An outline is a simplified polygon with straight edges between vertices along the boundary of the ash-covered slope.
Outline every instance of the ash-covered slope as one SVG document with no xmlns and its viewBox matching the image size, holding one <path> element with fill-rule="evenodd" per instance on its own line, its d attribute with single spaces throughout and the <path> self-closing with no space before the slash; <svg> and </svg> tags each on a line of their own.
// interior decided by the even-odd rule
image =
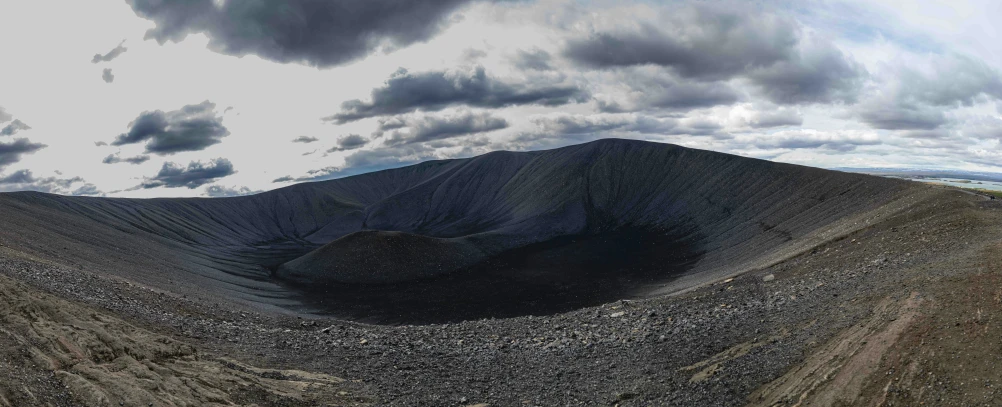
<svg viewBox="0 0 1002 407">
<path fill-rule="evenodd" d="M 642 141 L 606 140 L 541 152 L 497 152 L 462 160 L 438 161 L 330 181 L 298 185 L 252 196 L 216 199 L 156 199 L 152 200 L 77 198 L 31 193 L 0 194 L 0 210 L 4 215 L 0 243 L 21 247 L 45 257 L 100 268 L 165 289 L 207 291 L 264 303 L 293 305 L 304 298 L 294 293 L 307 289 L 312 304 L 355 317 L 401 313 L 434 303 L 436 309 L 474 307 L 478 304 L 519 303 L 523 308 L 473 313 L 470 317 L 531 312 L 543 302 L 572 307 L 625 296 L 682 289 L 728 274 L 765 264 L 867 224 L 866 212 L 903 197 L 914 184 L 864 175 L 842 173 Z"/>
<path fill-rule="evenodd" d="M 676 251 L 679 257 L 708 256 L 702 267 L 750 259 L 810 233 L 831 222 L 890 199 L 907 184 L 884 179 L 769 162 L 663 144 L 618 140 L 608 140 L 536 153 L 499 152 L 465 160 L 411 188 L 369 205 L 365 210 L 364 231 L 348 235 L 279 268 L 279 276 L 305 282 L 376 283 L 401 282 L 455 271 L 512 249 L 572 236 L 592 236 L 629 232 L 660 236 L 665 250 Z M 393 251 L 379 252 L 380 247 L 394 247 Z"/>
</svg>

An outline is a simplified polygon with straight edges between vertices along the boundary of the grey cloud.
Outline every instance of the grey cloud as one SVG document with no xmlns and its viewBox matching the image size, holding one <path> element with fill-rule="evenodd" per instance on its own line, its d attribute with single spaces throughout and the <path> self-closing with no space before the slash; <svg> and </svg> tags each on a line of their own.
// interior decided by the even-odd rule
<svg viewBox="0 0 1002 407">
<path fill-rule="evenodd" d="M 932 130 L 909 130 L 896 133 L 903 137 L 913 139 L 938 140 L 954 138 L 954 134 L 950 131 L 939 129 Z"/>
<path fill-rule="evenodd" d="M 0 108 L 0 123 L 5 123 L 13 118 L 13 116 L 6 111 L 1 105 Z"/>
<path fill-rule="evenodd" d="M 783 104 L 806 103 L 828 103 L 836 101 L 854 101 L 866 77 L 865 69 L 833 45 L 803 32 L 795 21 L 779 14 L 763 12 L 755 6 L 732 2 L 722 3 L 698 3 L 663 11 L 654 22 L 641 22 L 632 28 L 595 31 L 585 36 L 569 39 L 564 50 L 565 56 L 585 66 L 596 68 L 617 68 L 643 66 L 663 66 L 682 78 L 711 82 L 745 77 L 773 102 Z"/>
<path fill-rule="evenodd" d="M 487 56 L 487 54 L 485 51 L 477 49 L 469 48 L 464 51 L 461 57 L 462 60 L 470 63 L 475 62 Z"/>
<path fill-rule="evenodd" d="M 554 70 L 550 63 L 553 57 L 546 51 L 539 49 L 535 49 L 528 51 L 519 49 L 512 59 L 514 66 L 524 71 L 547 71 Z"/>
<path fill-rule="evenodd" d="M 611 115 L 577 115 L 559 114 L 547 116 L 535 117 L 529 120 L 536 125 L 537 129 L 520 133 L 510 141 L 514 144 L 508 148 L 517 149 L 538 149 L 553 148 L 609 137 L 634 138 L 647 135 L 665 135 L 677 133 L 679 122 L 674 119 L 661 119 L 632 114 L 626 115 L 621 114 Z"/>
<path fill-rule="evenodd" d="M 419 144 L 407 144 L 385 148 L 359 151 L 346 157 L 344 168 L 333 171 L 329 168 L 311 175 L 315 176 L 323 174 L 328 177 L 332 175 L 346 176 L 366 172 L 402 166 L 434 158 L 435 149 Z"/>
<path fill-rule="evenodd" d="M 271 182 L 276 183 L 289 182 L 294 181 L 294 178 L 290 176 L 284 176 L 275 179 Z"/>
<path fill-rule="evenodd" d="M 386 145 L 392 145 L 418 143 L 440 140 L 503 129 L 510 126 L 505 119 L 494 116 L 488 113 L 462 112 L 456 115 L 442 116 L 425 116 L 407 120 L 406 125 L 407 129 L 394 131 L 387 136 Z"/>
<path fill-rule="evenodd" d="M 800 126 L 803 122 L 803 118 L 797 111 L 786 109 L 776 109 L 768 111 L 757 111 L 749 118 L 748 125 L 753 128 L 759 129 L 764 128 L 770 128 L 786 126 Z"/>
<path fill-rule="evenodd" d="M 71 195 L 78 196 L 90 196 L 101 195 L 104 193 L 98 189 L 96 185 L 88 183 L 84 185 L 71 192 Z"/>
<path fill-rule="evenodd" d="M 645 65 L 651 64 L 669 67 L 683 77 L 707 80 L 729 79 L 750 69 L 767 67 L 789 58 L 799 39 L 799 29 L 794 21 L 777 15 L 758 12 L 751 6 L 740 6 L 733 4 L 729 7 L 701 3 L 663 12 L 656 23 L 644 22 L 631 29 L 614 32 L 594 32 L 581 38 L 574 38 L 568 41 L 564 52 L 567 57 L 585 65 L 600 68 Z"/>
<path fill-rule="evenodd" d="M 855 102 L 861 89 L 867 74 L 864 67 L 830 44 L 816 41 L 807 41 L 808 45 L 799 53 L 792 56 L 788 59 L 750 72 L 748 76 L 766 98 L 775 103 L 783 104 Z"/>
<path fill-rule="evenodd" d="M 209 49 L 225 54 L 239 56 L 253 54 L 272 61 L 287 63 L 291 62 L 323 67 L 340 65 L 363 58 L 378 49 L 393 49 L 429 39 L 443 28 L 452 12 L 471 0 L 299 0 L 277 1 L 226 1 L 217 6 L 215 0 L 164 1 L 160 0 L 127 0 L 139 17 L 156 21 L 156 27 L 146 32 L 146 38 L 152 38 L 162 44 L 168 41 L 180 41 L 190 33 L 203 33 L 209 37 Z"/>
<path fill-rule="evenodd" d="M 1002 120 L 996 117 L 990 116 L 976 116 L 966 119 L 961 127 L 961 132 L 966 136 L 978 139 L 989 140 L 998 140 L 1002 143 Z"/>
<path fill-rule="evenodd" d="M 105 164 L 112 164 L 124 162 L 132 164 L 141 164 L 151 159 L 150 155 L 142 155 L 131 157 L 122 158 L 117 154 L 110 154 L 101 161 Z"/>
<path fill-rule="evenodd" d="M 897 105 L 893 102 L 885 102 L 875 101 L 861 106 L 859 115 L 862 120 L 873 128 L 892 130 L 930 130 L 935 129 L 946 123 L 946 118 L 941 109 L 931 107 L 902 104 Z"/>
<path fill-rule="evenodd" d="M 1 178 L 0 179 L 0 184 L 7 184 L 28 183 L 33 181 L 34 179 L 30 170 L 19 170 Z"/>
<path fill-rule="evenodd" d="M 293 143 L 312 143 L 317 141 L 320 139 L 313 137 L 304 136 L 300 136 L 292 140 Z"/>
<path fill-rule="evenodd" d="M 315 170 L 309 170 L 307 176 L 298 177 L 293 180 L 297 181 L 310 181 L 323 180 L 337 178 L 342 169 L 343 168 L 330 166 Z M 288 178 L 287 176 L 282 178 Z"/>
<path fill-rule="evenodd" d="M 408 125 L 402 117 L 392 117 L 378 120 L 378 131 L 384 131 L 397 129 L 406 127 Z"/>
<path fill-rule="evenodd" d="M 99 141 L 94 143 L 96 147 L 97 146 L 99 147 L 104 146 L 108 146 L 108 143 L 103 141 Z"/>
<path fill-rule="evenodd" d="M 9 143 L 4 143 L 0 142 L 0 169 L 6 166 L 20 161 L 22 155 L 32 153 L 46 147 L 44 144 L 30 142 L 28 139 L 22 138 Z"/>
<path fill-rule="evenodd" d="M 719 122 L 703 118 L 689 118 L 679 122 L 679 126 L 674 129 L 671 134 L 676 135 L 707 136 L 713 136 L 717 138 L 728 138 L 731 136 L 720 132 L 724 127 Z"/>
<path fill-rule="evenodd" d="M 367 144 L 369 140 L 357 134 L 350 134 L 338 138 L 336 146 L 326 151 L 328 152 L 347 151 L 362 147 Z"/>
<path fill-rule="evenodd" d="M 139 187 L 146 189 L 161 187 L 173 188 L 184 187 L 193 189 L 221 178 L 231 175 L 235 173 L 233 166 L 229 160 L 222 158 L 216 158 L 207 163 L 193 161 L 185 167 L 173 162 L 165 162 L 156 176 L 145 180 Z"/>
<path fill-rule="evenodd" d="M 949 122 L 944 111 L 962 106 L 970 106 L 983 101 L 1002 99 L 1002 74 L 982 61 L 959 55 L 944 55 L 935 57 L 926 73 L 907 67 L 902 67 L 886 75 L 881 81 L 885 86 L 880 95 L 865 101 L 857 107 L 857 113 L 864 122 L 875 128 L 894 130 L 935 130 Z"/>
<path fill-rule="evenodd" d="M 116 47 L 105 54 L 95 54 L 92 60 L 92 63 L 108 62 L 116 58 L 126 51 L 128 50 L 124 45 L 124 41 Z"/>
<path fill-rule="evenodd" d="M 388 79 L 384 86 L 374 89 L 371 94 L 371 102 L 352 100 L 343 103 L 340 112 L 324 119 L 340 124 L 366 118 L 407 113 L 418 111 L 438 111 L 450 106 L 461 105 L 488 108 L 497 108 L 516 105 L 532 105 L 557 106 L 587 99 L 587 92 L 573 85 L 557 85 L 530 83 L 507 83 L 487 75 L 484 67 L 477 67 L 470 72 L 452 71 L 434 71 L 414 74 L 401 69 Z"/>
<path fill-rule="evenodd" d="M 679 81 L 670 74 L 660 69 L 626 69 L 618 74 L 616 82 L 626 85 L 625 98 L 602 98 L 597 101 L 599 110 L 608 113 L 616 113 L 663 109 L 678 111 L 685 111 L 694 109 L 733 104 L 740 99 L 740 95 L 727 84 L 720 82 L 707 82 Z"/>
<path fill-rule="evenodd" d="M 102 75 L 102 79 L 107 83 L 111 83 L 113 82 L 115 77 L 114 76 L 111 69 L 106 67 L 103 71 Z"/>
<path fill-rule="evenodd" d="M 81 177 L 75 177 L 66 179 L 53 177 L 38 178 L 29 170 L 20 170 L 0 178 L 0 191 L 36 191 L 50 193 L 65 193 L 73 184 L 84 181 Z"/>
<path fill-rule="evenodd" d="M 20 120 L 16 119 L 6 126 L 0 129 L 0 136 L 10 136 L 14 135 L 20 131 L 25 130 L 31 129 L 32 128 Z"/>
<path fill-rule="evenodd" d="M 226 187 L 218 185 L 211 185 L 205 189 L 205 195 L 211 197 L 228 197 L 249 195 L 260 192 L 252 190 L 245 186 L 241 187 Z"/>
<path fill-rule="evenodd" d="M 111 144 L 117 146 L 146 142 L 146 151 L 153 154 L 166 155 L 186 151 L 199 151 L 221 142 L 221 138 L 231 134 L 222 123 L 223 118 L 214 113 L 215 104 L 206 101 L 195 105 L 187 105 L 178 110 L 165 113 L 159 110 L 143 112 L 138 118 L 131 123 L 129 132 L 119 135 Z"/>
<path fill-rule="evenodd" d="M 832 133 L 794 130 L 765 135 L 756 135 L 751 142 L 755 147 L 765 149 L 825 149 L 840 152 L 854 151 L 857 147 L 881 144 L 880 140 L 872 135 L 845 133 L 836 132 Z"/>
<path fill-rule="evenodd" d="M 596 116 L 574 115 L 557 115 L 559 116 L 539 117 L 530 120 L 539 127 L 542 135 L 559 135 L 563 136 L 572 135 L 590 135 L 604 132 L 617 131 L 634 132 L 644 134 L 669 134 L 677 127 L 677 121 L 672 119 L 657 119 L 644 116 Z"/>
<path fill-rule="evenodd" d="M 369 172 L 408 165 L 436 158 L 436 150 L 424 144 L 404 144 L 368 150 L 359 150 L 345 157 L 345 164 L 341 167 L 331 166 L 308 171 L 306 175 L 293 179 L 297 181 L 314 181 L 338 178 Z M 283 182 L 288 177 L 282 177 Z"/>
<path fill-rule="evenodd" d="M 1002 100 L 1002 74 L 982 61 L 959 55 L 948 55 L 934 62 L 931 76 L 906 68 L 896 73 L 902 84 L 897 97 L 905 102 L 926 104 L 936 106 L 970 106 L 976 103 L 980 97 L 989 97 Z"/>
</svg>

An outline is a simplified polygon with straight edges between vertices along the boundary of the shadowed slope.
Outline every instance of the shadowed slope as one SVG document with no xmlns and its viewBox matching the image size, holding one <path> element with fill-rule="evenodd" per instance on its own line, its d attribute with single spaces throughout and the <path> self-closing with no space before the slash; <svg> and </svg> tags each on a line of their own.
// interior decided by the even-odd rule
<svg viewBox="0 0 1002 407">
<path fill-rule="evenodd" d="M 156 199 L 152 200 L 75 198 L 32 193 L 0 194 L 0 211 L 8 215 L 0 242 L 60 261 L 62 246 L 69 255 L 61 260 L 99 268 L 161 288 L 238 298 L 259 303 L 293 306 L 303 299 L 276 280 L 292 282 L 296 293 L 305 288 L 310 302 L 338 315 L 364 319 L 408 321 L 419 314 L 442 314 L 430 321 L 549 312 L 630 296 L 679 290 L 779 259 L 873 222 L 867 212 L 907 195 L 912 183 L 770 162 L 664 144 L 621 140 L 603 141 L 540 152 L 497 152 L 462 160 L 439 161 L 330 181 L 298 185 L 247 197 L 211 199 Z"/>
</svg>

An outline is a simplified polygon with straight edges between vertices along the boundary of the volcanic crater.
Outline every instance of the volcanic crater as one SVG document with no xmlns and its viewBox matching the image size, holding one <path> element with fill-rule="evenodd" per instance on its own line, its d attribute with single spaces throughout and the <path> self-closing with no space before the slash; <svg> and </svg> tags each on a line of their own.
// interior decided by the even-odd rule
<svg viewBox="0 0 1002 407">
<path fill-rule="evenodd" d="M 491 153 L 473 158 L 435 161 L 328 181 L 305 183 L 250 196 L 209 199 L 132 199 L 71 197 L 29 192 L 0 194 L 0 210 L 6 215 L 4 239 L 27 252 L 115 275 L 163 290 L 270 309 L 385 324 L 421 324 L 528 315 L 546 315 L 615 301 L 681 292 L 729 276 L 770 265 L 862 227 L 872 216 L 870 212 L 908 196 L 916 187 L 908 182 L 778 163 L 651 142 L 607 139 L 548 151 Z"/>
</svg>

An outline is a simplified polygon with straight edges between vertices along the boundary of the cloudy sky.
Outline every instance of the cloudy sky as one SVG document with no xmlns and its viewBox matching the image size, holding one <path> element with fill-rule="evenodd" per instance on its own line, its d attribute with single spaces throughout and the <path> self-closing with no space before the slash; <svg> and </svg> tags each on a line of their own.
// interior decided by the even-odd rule
<svg viewBox="0 0 1002 407">
<path fill-rule="evenodd" d="M 468 157 L 496 150 L 527 150 L 551 148 L 608 137 L 643 139 L 819 167 L 901 167 L 1002 171 L 1002 47 L 998 47 L 1002 4 L 996 1 L 840 0 L 823 1 L 375 0 L 130 0 L 56 1 L 12 0 L 0 3 L 0 191 L 35 190 L 67 194 L 142 197 L 169 196 L 223 196 L 267 190 L 303 181 L 330 179 L 433 159 Z"/>
</svg>

